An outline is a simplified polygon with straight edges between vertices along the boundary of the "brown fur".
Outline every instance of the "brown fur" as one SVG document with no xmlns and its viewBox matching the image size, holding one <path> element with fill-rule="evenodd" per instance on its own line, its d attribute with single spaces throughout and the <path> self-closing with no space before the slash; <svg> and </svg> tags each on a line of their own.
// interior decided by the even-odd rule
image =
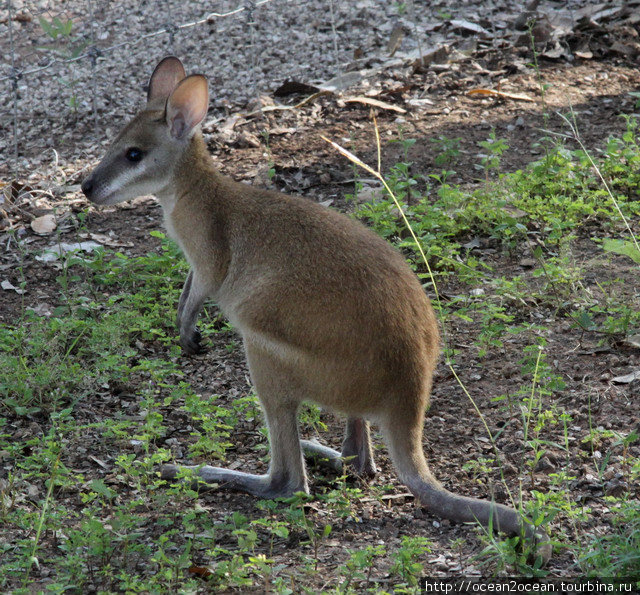
<svg viewBox="0 0 640 595">
<path fill-rule="evenodd" d="M 163 206 L 166 227 L 183 251 L 192 268 L 177 310 L 182 344 L 188 353 L 200 348 L 195 320 L 205 298 L 213 298 L 243 337 L 253 383 L 264 408 L 270 435 L 272 458 L 268 475 L 258 476 L 212 467 L 198 468 L 203 479 L 270 498 L 308 489 L 295 418 L 300 403 L 307 399 L 350 416 L 342 455 L 349 455 L 357 470 L 375 473 L 366 418 L 378 423 L 400 476 L 422 504 L 435 514 L 458 521 L 477 521 L 513 533 L 521 533 L 541 542 L 539 552 L 546 561 L 551 553 L 547 538 L 523 521 L 515 510 L 490 502 L 457 496 L 443 489 L 429 471 L 422 448 L 423 421 L 439 349 L 439 335 L 434 312 L 421 285 L 399 252 L 358 222 L 310 201 L 237 183 L 217 173 L 197 126 L 206 111 L 207 96 L 202 97 L 203 79 L 197 75 L 185 78 L 179 62 L 169 57 L 158 66 L 151 80 L 148 109 L 137 116 L 110 148 L 105 158 L 82 187 L 95 202 L 110 203 L 129 198 L 152 185 Z M 146 157 L 138 164 L 128 164 L 121 156 L 131 145 L 140 146 Z M 342 454 L 303 440 L 304 448 L 337 459 Z M 163 476 L 174 477 L 178 469 L 168 465 Z"/>
</svg>

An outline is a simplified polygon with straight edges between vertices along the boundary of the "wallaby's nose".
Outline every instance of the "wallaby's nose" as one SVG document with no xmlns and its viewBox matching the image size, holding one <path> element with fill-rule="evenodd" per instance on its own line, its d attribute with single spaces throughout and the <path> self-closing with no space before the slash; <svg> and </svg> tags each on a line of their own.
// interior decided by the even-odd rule
<svg viewBox="0 0 640 595">
<path fill-rule="evenodd" d="M 91 196 L 93 189 L 93 182 L 90 177 L 86 177 L 88 178 L 85 178 L 81 185 L 81 189 L 87 198 L 91 198 Z"/>
</svg>

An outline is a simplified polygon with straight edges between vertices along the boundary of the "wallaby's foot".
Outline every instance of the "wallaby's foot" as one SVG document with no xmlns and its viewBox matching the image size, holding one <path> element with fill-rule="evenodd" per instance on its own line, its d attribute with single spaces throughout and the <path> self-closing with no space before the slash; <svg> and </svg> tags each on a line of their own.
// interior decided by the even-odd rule
<svg viewBox="0 0 640 595">
<path fill-rule="evenodd" d="M 368 477 L 372 477 L 376 475 L 377 470 L 373 456 L 373 452 L 370 437 L 369 423 L 365 420 L 361 418 L 348 418 L 347 424 L 346 436 L 343 443 L 341 456 L 357 475 Z"/>
<path fill-rule="evenodd" d="M 165 463 L 160 470 L 161 479 L 168 481 L 176 478 L 182 470 L 193 470 L 198 476 L 192 484 L 194 489 L 205 490 L 213 487 L 205 484 L 216 484 L 216 488 L 245 492 L 260 498 L 271 499 L 289 497 L 298 492 L 310 493 L 305 479 L 298 481 L 293 480 L 284 475 L 269 474 L 263 475 L 255 475 L 233 470 L 209 466 L 179 466 Z"/>
<path fill-rule="evenodd" d="M 363 477 L 371 478 L 375 476 L 377 472 L 377 468 L 372 458 L 358 453 L 351 454 L 350 451 L 343 450 L 341 457 L 344 459 L 345 464 L 349 466 L 356 475 Z"/>
<path fill-rule="evenodd" d="M 201 344 L 202 337 L 200 331 L 194 328 L 194 330 L 180 335 L 180 344 L 183 350 L 186 355 L 194 355 L 205 351 Z"/>
<path fill-rule="evenodd" d="M 327 446 L 323 445 L 314 439 L 312 440 L 299 440 L 305 456 L 314 460 L 314 462 L 327 467 L 331 470 L 337 473 L 342 473 L 344 465 L 341 453 Z"/>
<path fill-rule="evenodd" d="M 351 454 L 351 450 L 340 452 L 321 444 L 315 440 L 300 440 L 301 446 L 306 457 L 312 459 L 319 464 L 324 466 L 337 473 L 343 473 L 347 469 L 357 475 L 363 477 L 373 477 L 377 470 L 373 459 L 369 454 L 367 449 L 363 455 L 362 449 L 358 452 Z"/>
</svg>

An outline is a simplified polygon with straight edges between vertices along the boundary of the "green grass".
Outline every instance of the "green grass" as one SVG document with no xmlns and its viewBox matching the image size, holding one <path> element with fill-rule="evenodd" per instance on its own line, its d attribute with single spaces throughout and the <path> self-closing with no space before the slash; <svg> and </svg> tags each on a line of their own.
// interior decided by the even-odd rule
<svg viewBox="0 0 640 595">
<path fill-rule="evenodd" d="M 283 502 L 260 502 L 246 515 L 200 497 L 185 484 L 167 486 L 154 472 L 179 449 L 198 460 L 225 462 L 237 443 L 239 426 L 250 432 L 255 458 L 266 457 L 266 441 L 256 397 L 249 392 L 228 400 L 223 393 L 203 397 L 184 374 L 174 324 L 176 306 L 186 268 L 174 245 L 155 232 L 161 247 L 137 259 L 110 250 L 64 257 L 58 280 L 63 297 L 51 318 L 22 309 L 14 323 L 0 326 L 0 463 L 7 473 L 0 477 L 0 589 L 15 592 L 121 591 L 134 593 L 263 588 L 282 593 L 315 592 L 320 571 L 326 592 L 417 592 L 433 544 L 416 535 L 352 547 L 341 542 L 362 522 L 362 499 L 371 498 L 374 514 L 387 515 L 382 486 L 354 486 L 345 480 L 318 486 L 315 498 L 300 495 Z M 499 160 L 507 145 L 494 134 L 479 149 L 479 184 L 471 188 L 452 186 L 447 171 L 417 180 L 407 159 L 393 167 L 387 177 L 427 255 L 443 293 L 438 312 L 450 337 L 447 354 L 454 367 L 462 349 L 490 369 L 493 359 L 518 350 L 516 379 L 508 393 L 491 395 L 490 405 L 506 419 L 505 427 L 490 424 L 497 444 L 511 425 L 519 428 L 517 466 L 524 511 L 532 521 L 550 528 L 559 551 L 570 558 L 577 574 L 627 576 L 640 574 L 637 540 L 640 510 L 632 489 L 640 477 L 636 437 L 631 431 L 600 428 L 602 420 L 590 419 L 590 432 L 581 445 L 572 438 L 583 392 L 570 393 L 576 382 L 559 371 L 547 349 L 555 326 L 566 323 L 567 331 L 605 346 L 615 345 L 640 329 L 638 295 L 629 286 L 638 277 L 633 247 L 615 207 L 583 151 L 546 142 L 544 157 L 521 171 L 502 173 Z M 628 118 L 625 134 L 608 140 L 595 159 L 623 213 L 633 222 L 639 214 L 640 152 L 636 119 Z M 608 500 L 607 532 L 591 533 L 592 511 L 571 496 L 580 466 L 594 464 L 603 485 L 614 471 L 621 474 L 622 491 Z M 384 237 L 398 245 L 428 287 L 430 282 L 389 195 L 358 206 L 356 213 Z M 544 574 L 511 539 L 502 540 L 479 531 L 483 544 L 477 561 L 487 573 Z M 479 459 L 459 463 L 469 486 L 501 481 L 504 457 L 498 449 Z M 238 339 L 214 311 L 201 322 L 203 333 L 234 352 Z M 438 164 L 455 169 L 460 140 L 441 138 L 434 144 L 443 152 Z M 548 487 L 539 487 L 536 467 L 551 453 L 561 453 Z M 303 410 L 303 427 L 323 431 L 326 422 L 317 407 Z M 188 439 L 171 440 L 171 429 L 177 422 L 193 426 Z M 531 265 L 504 271 L 495 262 L 517 262 L 525 256 Z M 620 275 L 599 275 L 615 259 Z M 466 548 L 452 542 L 451 549 L 463 558 Z M 328 551 L 337 557 L 334 565 L 326 565 Z M 400 139 L 407 150 L 412 139 Z M 382 588 L 375 580 L 388 577 Z"/>
</svg>

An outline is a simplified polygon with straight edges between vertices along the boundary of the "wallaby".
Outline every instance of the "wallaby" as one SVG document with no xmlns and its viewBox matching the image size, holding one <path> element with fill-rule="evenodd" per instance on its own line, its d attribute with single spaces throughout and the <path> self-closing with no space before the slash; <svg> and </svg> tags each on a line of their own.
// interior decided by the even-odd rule
<svg viewBox="0 0 640 595">
<path fill-rule="evenodd" d="M 425 291 L 399 251 L 357 221 L 311 201 L 234 182 L 216 171 L 199 128 L 208 111 L 207 79 L 197 74 L 187 76 L 180 60 L 169 55 L 159 63 L 150 79 L 146 106 L 118 135 L 100 163 L 81 185 L 90 201 L 103 206 L 153 193 L 162 205 L 166 230 L 179 245 L 191 267 L 178 304 L 177 320 L 182 348 L 188 355 L 201 350 L 196 320 L 206 298 L 213 298 L 242 337 L 252 380 L 264 410 L 269 433 L 271 460 L 266 476 L 208 466 L 194 467 L 204 481 L 267 498 L 283 497 L 308 488 L 302 449 L 337 462 L 347 460 L 360 473 L 375 474 L 368 420 L 378 423 L 399 476 L 424 508 L 435 514 L 458 522 L 478 522 L 504 532 L 523 535 L 537 544 L 537 553 L 546 562 L 552 553 L 549 539 L 508 506 L 453 494 L 442 487 L 430 472 L 422 448 L 423 423 L 439 349 L 439 334 L 435 315 Z M 296 413 L 305 399 L 348 415 L 342 452 L 299 438 Z M 166 465 L 161 476 L 169 480 L 178 474 L 178 466 Z"/>
</svg>

